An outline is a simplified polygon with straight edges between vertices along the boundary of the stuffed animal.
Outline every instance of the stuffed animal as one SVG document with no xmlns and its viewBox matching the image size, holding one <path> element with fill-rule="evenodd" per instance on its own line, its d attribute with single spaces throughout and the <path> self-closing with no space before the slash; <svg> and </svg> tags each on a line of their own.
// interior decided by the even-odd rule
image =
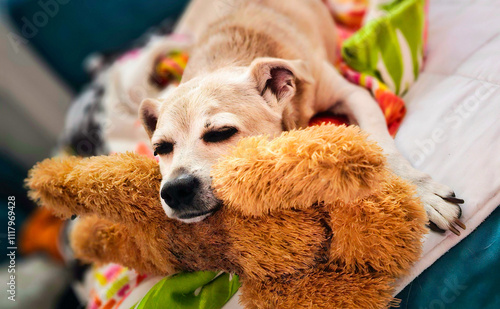
<svg viewBox="0 0 500 309">
<path fill-rule="evenodd" d="M 322 125 L 284 133 L 271 141 L 265 136 L 242 139 L 233 151 L 213 168 L 213 188 L 224 204 L 216 213 L 201 222 L 188 224 L 166 217 L 159 200 L 160 172 L 156 161 L 136 154 L 128 153 L 82 159 L 73 157 L 48 159 L 36 165 L 31 171 L 27 180 L 31 197 L 64 219 L 76 214 L 81 217 L 72 233 L 72 245 L 77 257 L 90 262 L 103 263 L 115 262 L 133 268 L 140 272 L 166 276 L 182 271 L 217 270 L 238 274 L 242 284 L 240 302 L 247 308 L 384 308 L 394 301 L 391 295 L 396 277 L 406 274 L 421 252 L 421 241 L 426 230 L 426 214 L 412 187 L 389 171 L 380 148 L 354 127 Z"/>
</svg>

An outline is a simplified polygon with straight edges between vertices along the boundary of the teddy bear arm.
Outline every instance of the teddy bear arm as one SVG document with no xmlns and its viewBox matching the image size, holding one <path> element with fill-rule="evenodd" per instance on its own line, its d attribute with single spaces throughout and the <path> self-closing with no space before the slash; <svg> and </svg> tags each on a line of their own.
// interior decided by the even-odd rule
<svg viewBox="0 0 500 309">
<path fill-rule="evenodd" d="M 422 249 L 422 239 L 427 230 L 425 226 L 427 220 L 424 210 L 411 185 L 391 173 L 388 172 L 381 183 L 381 189 L 369 196 L 351 203 L 344 203 L 340 202 L 330 205 L 330 226 L 334 235 L 330 249 L 330 260 L 341 261 L 347 270 L 369 270 L 380 273 L 388 274 L 394 277 L 405 275 L 413 264 L 419 259 Z"/>
<path fill-rule="evenodd" d="M 166 217 L 160 205 L 158 194 L 161 177 L 156 161 L 131 153 L 121 153 L 109 156 L 98 156 L 84 159 L 74 157 L 47 159 L 36 165 L 30 172 L 26 183 L 30 191 L 29 196 L 41 205 L 48 208 L 60 217 L 66 219 L 74 215 L 96 215 L 114 222 L 129 223 L 135 223 L 139 225 L 146 225 L 162 220 Z"/>
<path fill-rule="evenodd" d="M 84 261 L 100 264 L 111 263 L 115 263 L 132 268 L 141 273 L 160 275 L 169 275 L 175 273 L 178 268 L 175 264 L 175 258 L 166 256 L 158 257 L 159 253 L 154 246 L 149 246 L 145 240 L 146 236 L 135 230 L 133 231 L 125 225 L 110 222 L 110 221 L 93 216 L 80 219 L 71 232 L 71 244 L 76 257 Z"/>
<path fill-rule="evenodd" d="M 71 208 L 66 206 L 72 205 L 75 199 L 74 192 L 65 191 L 64 181 L 69 172 L 79 163 L 81 159 L 76 157 L 57 158 L 57 157 L 44 160 L 38 163 L 29 171 L 28 176 L 25 180 L 25 184 L 28 189 L 28 196 L 40 206 L 44 206 L 60 218 L 67 219 L 74 214 Z"/>
<path fill-rule="evenodd" d="M 264 137 L 254 137 L 242 140 L 230 156 L 213 167 L 213 186 L 218 197 L 226 202 L 227 206 L 242 212 L 246 215 L 261 216 L 277 210 L 290 209 L 303 209 L 319 203 L 340 200 L 348 202 L 370 194 L 378 185 L 386 170 L 385 159 L 381 149 L 376 143 L 368 141 L 367 137 L 357 127 L 337 127 L 328 125 L 291 131 L 269 141 Z"/>
</svg>

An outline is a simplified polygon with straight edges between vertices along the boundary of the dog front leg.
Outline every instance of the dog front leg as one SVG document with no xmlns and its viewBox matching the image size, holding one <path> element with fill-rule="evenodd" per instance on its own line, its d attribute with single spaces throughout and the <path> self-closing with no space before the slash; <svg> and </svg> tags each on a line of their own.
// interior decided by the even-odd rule
<svg viewBox="0 0 500 309">
<path fill-rule="evenodd" d="M 464 201 L 456 198 L 452 189 L 433 180 L 429 175 L 415 169 L 401 154 L 397 149 L 394 141 L 388 131 L 385 118 L 378 104 L 367 90 L 350 83 L 341 76 L 332 65 L 327 64 L 324 69 L 323 76 L 318 87 L 317 97 L 320 111 L 328 110 L 340 114 L 345 114 L 352 123 L 357 125 L 369 134 L 369 138 L 377 142 L 383 149 L 390 167 L 394 173 L 416 185 L 417 193 L 423 204 L 429 218 L 431 227 L 435 230 L 450 230 L 456 234 L 461 234 L 456 226 L 464 229 L 465 225 L 457 219 L 461 216 L 461 209 L 459 205 Z M 331 84 L 324 84 L 325 80 Z M 331 107 L 326 107 L 329 102 Z"/>
</svg>

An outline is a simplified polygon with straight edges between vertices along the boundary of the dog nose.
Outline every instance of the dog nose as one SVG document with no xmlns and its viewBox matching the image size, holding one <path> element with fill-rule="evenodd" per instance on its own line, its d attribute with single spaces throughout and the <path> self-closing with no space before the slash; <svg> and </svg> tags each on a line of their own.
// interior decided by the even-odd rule
<svg viewBox="0 0 500 309">
<path fill-rule="evenodd" d="M 194 198 L 199 187 L 199 180 L 195 177 L 191 175 L 187 174 L 183 174 L 172 180 L 167 182 L 163 187 L 160 194 L 162 199 L 166 202 L 168 206 L 175 210 L 179 210 L 186 207 L 191 205 Z"/>
</svg>

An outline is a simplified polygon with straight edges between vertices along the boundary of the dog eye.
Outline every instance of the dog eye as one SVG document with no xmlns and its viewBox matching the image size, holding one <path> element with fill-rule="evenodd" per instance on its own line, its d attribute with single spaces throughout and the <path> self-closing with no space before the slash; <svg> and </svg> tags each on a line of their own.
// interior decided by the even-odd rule
<svg viewBox="0 0 500 309">
<path fill-rule="evenodd" d="M 230 138 L 238 132 L 237 128 L 231 127 L 226 127 L 216 131 L 210 131 L 204 134 L 202 138 L 205 142 L 210 143 L 215 143 L 220 142 L 226 140 Z"/>
<path fill-rule="evenodd" d="M 154 145 L 154 154 L 155 156 L 159 155 L 163 155 L 171 153 L 173 151 L 173 147 L 174 147 L 173 143 L 165 142 L 157 144 Z"/>
</svg>

